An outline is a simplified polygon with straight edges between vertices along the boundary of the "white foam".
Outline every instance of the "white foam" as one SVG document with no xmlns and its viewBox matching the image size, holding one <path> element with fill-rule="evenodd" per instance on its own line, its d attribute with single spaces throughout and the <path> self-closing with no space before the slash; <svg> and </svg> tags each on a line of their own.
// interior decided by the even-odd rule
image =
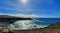
<svg viewBox="0 0 60 33">
<path fill-rule="evenodd" d="M 29 29 L 38 28 L 42 28 L 47 26 L 48 25 L 41 26 L 43 25 L 38 25 L 35 23 L 33 22 L 35 21 L 29 20 L 22 20 L 20 21 L 21 20 L 17 21 L 13 24 L 11 25 L 14 29 L 19 30 Z M 16 26 L 17 28 L 14 27 Z M 17 27 L 17 26 L 18 26 L 19 27 Z M 35 27 L 34 28 L 34 26 L 35 26 Z"/>
</svg>

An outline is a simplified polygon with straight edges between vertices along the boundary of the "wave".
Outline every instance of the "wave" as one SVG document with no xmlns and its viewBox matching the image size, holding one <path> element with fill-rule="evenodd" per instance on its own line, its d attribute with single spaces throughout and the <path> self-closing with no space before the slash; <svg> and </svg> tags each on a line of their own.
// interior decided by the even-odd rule
<svg viewBox="0 0 60 33">
<path fill-rule="evenodd" d="M 31 20 L 18 20 L 20 21 L 16 21 L 14 24 L 10 24 L 12 25 L 10 26 L 16 30 L 20 30 L 29 29 L 39 28 L 43 28 L 49 25 L 40 25 L 35 23 L 35 21 Z"/>
</svg>

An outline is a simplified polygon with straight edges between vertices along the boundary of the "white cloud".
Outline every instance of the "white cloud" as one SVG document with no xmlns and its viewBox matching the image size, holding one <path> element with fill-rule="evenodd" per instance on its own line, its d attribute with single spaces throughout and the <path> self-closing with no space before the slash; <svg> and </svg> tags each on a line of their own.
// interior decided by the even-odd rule
<svg viewBox="0 0 60 33">
<path fill-rule="evenodd" d="M 6 15 L 18 17 L 27 18 L 37 18 L 41 16 L 34 14 L 27 15 L 25 14 L 6 14 L 0 13 L 0 15 Z"/>
<path fill-rule="evenodd" d="M 40 16 L 33 14 L 29 15 L 23 14 L 13 14 L 9 16 L 13 16 L 20 17 L 27 18 L 38 18 Z"/>
<path fill-rule="evenodd" d="M 31 14 L 6 14 L 0 13 L 0 15 L 6 15 L 18 17 L 27 18 L 60 18 L 60 16 L 55 16 L 53 15 L 54 16 L 49 15 L 51 16 L 47 15 L 43 15 Z"/>
</svg>

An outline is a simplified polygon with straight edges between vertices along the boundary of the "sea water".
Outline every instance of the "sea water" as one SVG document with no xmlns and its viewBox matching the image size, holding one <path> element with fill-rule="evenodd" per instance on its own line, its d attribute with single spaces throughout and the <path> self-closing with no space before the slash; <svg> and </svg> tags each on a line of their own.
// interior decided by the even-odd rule
<svg viewBox="0 0 60 33">
<path fill-rule="evenodd" d="M 13 24 L 10 26 L 13 26 L 14 29 L 18 30 L 31 29 L 38 28 L 42 28 L 46 27 L 51 24 L 53 24 L 57 22 L 60 22 L 60 18 L 34 18 L 31 20 L 21 20 L 17 21 Z"/>
</svg>

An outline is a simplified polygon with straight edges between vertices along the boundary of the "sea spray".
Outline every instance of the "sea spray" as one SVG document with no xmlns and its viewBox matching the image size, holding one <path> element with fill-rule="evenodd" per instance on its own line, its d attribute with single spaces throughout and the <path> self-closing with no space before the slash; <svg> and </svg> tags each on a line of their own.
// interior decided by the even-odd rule
<svg viewBox="0 0 60 33">
<path fill-rule="evenodd" d="M 10 25 L 16 30 L 24 30 L 29 29 L 40 28 L 46 27 L 47 25 L 44 26 L 36 24 L 33 20 L 21 20 L 17 21 L 13 24 Z"/>
</svg>

